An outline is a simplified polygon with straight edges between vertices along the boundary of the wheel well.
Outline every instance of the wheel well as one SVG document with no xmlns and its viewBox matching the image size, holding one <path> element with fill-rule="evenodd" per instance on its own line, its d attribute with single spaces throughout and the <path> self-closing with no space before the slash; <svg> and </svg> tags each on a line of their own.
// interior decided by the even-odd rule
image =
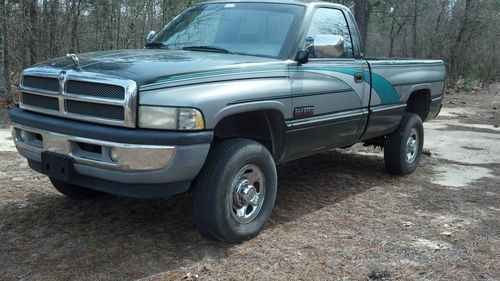
<svg viewBox="0 0 500 281">
<path fill-rule="evenodd" d="M 420 90 L 413 92 L 410 96 L 407 102 L 406 112 L 414 113 L 419 115 L 421 117 L 422 121 L 426 120 L 429 112 L 431 101 L 431 95 L 430 90 Z"/>
<path fill-rule="evenodd" d="M 275 161 L 278 162 L 282 156 L 284 148 L 285 126 L 284 118 L 280 111 L 273 110 L 262 110 L 256 111 L 235 114 L 224 118 L 217 124 L 214 130 L 214 144 L 216 145 L 227 139 L 234 138 L 245 138 L 254 140 L 265 146 L 271 153 Z"/>
</svg>

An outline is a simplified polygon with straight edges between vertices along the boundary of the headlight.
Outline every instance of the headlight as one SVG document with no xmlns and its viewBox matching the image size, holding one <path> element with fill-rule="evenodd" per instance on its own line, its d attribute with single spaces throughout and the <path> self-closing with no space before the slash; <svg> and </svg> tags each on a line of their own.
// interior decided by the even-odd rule
<svg viewBox="0 0 500 281">
<path fill-rule="evenodd" d="M 179 108 L 167 107 L 145 106 L 139 106 L 139 126 L 142 128 L 176 130 L 200 130 L 204 129 L 204 120 L 200 111 L 193 108 Z"/>
</svg>

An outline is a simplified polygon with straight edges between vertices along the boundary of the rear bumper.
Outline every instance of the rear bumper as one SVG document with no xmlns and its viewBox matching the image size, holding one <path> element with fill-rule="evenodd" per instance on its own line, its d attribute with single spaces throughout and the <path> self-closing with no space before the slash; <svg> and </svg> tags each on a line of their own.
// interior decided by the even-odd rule
<svg viewBox="0 0 500 281">
<path fill-rule="evenodd" d="M 11 113 L 13 139 L 20 154 L 29 160 L 30 167 L 37 171 L 41 172 L 41 152 L 46 151 L 51 151 L 72 157 L 74 161 L 75 176 L 71 179 L 71 183 L 100 191 L 132 197 L 139 197 L 148 198 L 169 196 L 187 191 L 191 182 L 201 170 L 210 148 L 210 143 L 213 136 L 213 132 L 172 132 L 121 128 L 98 125 L 46 116 L 25 111 L 15 108 Z"/>
</svg>

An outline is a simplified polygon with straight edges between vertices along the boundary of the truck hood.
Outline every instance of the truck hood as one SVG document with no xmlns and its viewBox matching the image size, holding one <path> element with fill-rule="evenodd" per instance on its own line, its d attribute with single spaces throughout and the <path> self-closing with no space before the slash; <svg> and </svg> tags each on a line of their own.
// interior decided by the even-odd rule
<svg viewBox="0 0 500 281">
<path fill-rule="evenodd" d="M 154 83 L 160 80 L 168 79 L 170 76 L 198 72 L 210 71 L 237 67 L 254 63 L 258 64 L 272 62 L 278 62 L 279 60 L 267 58 L 208 52 L 185 51 L 175 50 L 151 49 L 143 49 L 139 50 L 125 50 L 94 52 L 78 54 L 80 65 L 83 71 L 104 74 L 134 80 L 140 86 Z M 65 57 L 60 57 L 34 65 L 33 67 L 65 70 L 74 68 L 73 62 Z"/>
</svg>

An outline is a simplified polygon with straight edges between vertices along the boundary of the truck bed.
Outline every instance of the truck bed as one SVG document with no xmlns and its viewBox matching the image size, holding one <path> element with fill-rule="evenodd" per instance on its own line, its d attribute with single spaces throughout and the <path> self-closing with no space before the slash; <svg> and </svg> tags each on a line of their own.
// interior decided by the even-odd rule
<svg viewBox="0 0 500 281">
<path fill-rule="evenodd" d="M 365 133 L 363 137 L 364 140 L 377 137 L 386 134 L 395 130 L 402 117 L 410 97 L 418 99 L 417 103 L 427 110 L 420 115 L 423 121 L 433 118 L 439 111 L 445 82 L 445 65 L 443 61 L 435 60 L 398 59 L 388 58 L 368 58 L 367 60 L 370 70 L 371 85 L 370 100 L 370 114 Z"/>
<path fill-rule="evenodd" d="M 396 90 L 399 95 L 400 101 L 406 101 L 410 94 L 420 89 L 431 89 L 431 98 L 435 98 L 442 95 L 444 85 L 446 76 L 445 71 L 445 63 L 441 60 L 427 60 L 405 59 L 383 58 L 369 58 L 367 59 L 372 75 L 372 80 L 374 83 L 376 77 L 380 77 L 389 82 Z M 372 100 L 371 106 L 377 105 L 377 102 Z M 385 93 L 379 93 L 383 95 Z"/>
</svg>

